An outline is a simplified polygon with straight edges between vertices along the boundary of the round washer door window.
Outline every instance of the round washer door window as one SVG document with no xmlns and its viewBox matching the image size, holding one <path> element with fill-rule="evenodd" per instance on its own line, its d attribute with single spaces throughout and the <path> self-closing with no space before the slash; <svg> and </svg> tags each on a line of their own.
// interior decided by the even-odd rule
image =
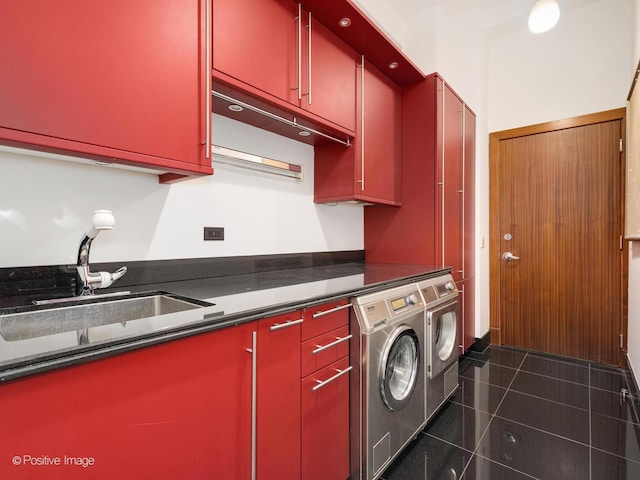
<svg viewBox="0 0 640 480">
<path fill-rule="evenodd" d="M 408 403 L 416 386 L 418 377 L 418 369 L 420 358 L 419 340 L 414 330 L 406 325 L 395 330 L 390 337 L 384 352 L 381 365 L 380 386 L 381 394 L 385 404 L 390 410 L 400 410 Z"/>
<path fill-rule="evenodd" d="M 440 360 L 445 361 L 449 359 L 454 350 L 457 338 L 457 320 L 455 311 L 449 311 L 437 316 L 435 328 L 435 343 L 436 351 Z"/>
</svg>

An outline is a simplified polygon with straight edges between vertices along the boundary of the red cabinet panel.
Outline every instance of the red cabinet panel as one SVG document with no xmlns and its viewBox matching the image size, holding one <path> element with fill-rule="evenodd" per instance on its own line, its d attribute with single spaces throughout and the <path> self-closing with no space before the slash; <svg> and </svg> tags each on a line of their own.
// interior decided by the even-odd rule
<svg viewBox="0 0 640 480">
<path fill-rule="evenodd" d="M 257 478 L 262 479 L 288 478 L 295 479 L 300 478 L 300 411 L 301 407 L 300 396 L 300 352 L 301 330 L 300 323 L 292 323 L 301 319 L 302 312 L 294 312 L 287 314 L 258 321 L 257 340 Z"/>
<path fill-rule="evenodd" d="M 298 67 L 297 62 L 297 4 L 290 0 L 213 0 L 213 68 L 243 82 L 247 83 L 268 94 L 287 102 L 297 100 Z"/>
<path fill-rule="evenodd" d="M 10 382 L 0 386 L 0 409 L 5 413 L 0 440 L 0 477 L 32 479 L 115 478 L 206 478 L 249 479 L 251 468 L 251 356 L 245 349 L 251 347 L 252 323 L 241 326 L 179 340 L 92 362 Z M 64 460 L 65 456 L 93 459 L 95 463 L 84 468 L 80 466 L 33 466 L 26 456 Z M 15 455 L 17 465 L 11 463 Z"/>
<path fill-rule="evenodd" d="M 349 355 L 349 327 L 345 326 L 340 328 L 318 336 L 302 343 L 302 367 L 301 376 L 304 377 L 319 369 L 323 368 L 341 358 Z"/>
<path fill-rule="evenodd" d="M 63 153 L 140 166 L 155 167 L 172 172 L 212 173 L 210 158 L 206 158 L 205 140 L 208 123 L 206 83 L 206 44 L 207 0 L 178 1 L 116 0 L 108 5 L 77 0 L 62 2 L 3 2 L 0 11 L 4 26 L 0 31 L 0 59 L 4 72 L 0 79 L 0 143 Z"/>
<path fill-rule="evenodd" d="M 436 207 L 443 217 L 438 224 L 439 230 L 438 235 L 443 238 L 442 251 L 442 265 L 452 267 L 452 275 L 455 281 L 462 280 L 463 268 L 463 197 L 464 192 L 463 181 L 463 103 L 445 83 L 439 81 L 439 88 L 442 88 L 442 116 L 443 132 L 441 149 L 442 155 L 437 161 L 443 163 L 439 168 L 444 172 L 440 181 L 443 186 L 443 192 Z"/>
<path fill-rule="evenodd" d="M 373 66 L 365 62 L 364 77 L 359 79 L 359 98 L 356 139 L 350 148 L 333 145 L 320 145 L 315 148 L 314 170 L 315 174 L 314 199 L 315 203 L 328 203 L 346 201 L 357 201 L 377 204 L 400 205 L 402 200 L 401 187 L 401 89 Z"/>
<path fill-rule="evenodd" d="M 302 381 L 302 479 L 307 480 L 346 480 L 349 476 L 349 372 L 320 387 L 320 382 L 324 382 L 344 371 L 350 366 L 348 356 L 309 376 Z"/>
<path fill-rule="evenodd" d="M 304 56 L 303 73 L 303 93 L 300 106 L 313 113 L 352 132 L 356 132 L 356 85 L 360 56 L 322 24 L 307 14 L 307 30 L 311 24 L 311 45 Z M 309 71 L 309 61 L 312 65 Z"/>
<path fill-rule="evenodd" d="M 350 304 L 346 298 L 340 300 L 310 307 L 305 309 L 304 314 L 305 321 L 302 325 L 302 341 L 307 340 L 340 327 L 349 325 L 349 318 Z"/>
</svg>

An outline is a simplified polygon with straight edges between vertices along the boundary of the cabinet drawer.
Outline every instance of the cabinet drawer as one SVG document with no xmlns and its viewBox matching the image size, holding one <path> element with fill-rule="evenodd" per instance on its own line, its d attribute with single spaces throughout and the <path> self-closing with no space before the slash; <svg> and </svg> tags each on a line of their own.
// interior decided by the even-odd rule
<svg viewBox="0 0 640 480">
<path fill-rule="evenodd" d="M 302 380 L 302 432 L 301 436 L 302 456 L 302 480 L 343 480 L 349 477 L 349 365 L 348 358 L 344 358 Z"/>
<path fill-rule="evenodd" d="M 349 321 L 350 304 L 346 298 L 341 300 L 316 306 L 305 309 L 304 316 L 305 321 L 302 325 L 302 341 L 308 340 L 319 335 L 327 333 L 340 327 L 348 325 Z"/>
<path fill-rule="evenodd" d="M 306 341 L 302 343 L 302 363 L 301 376 L 305 377 L 315 371 L 324 367 L 349 354 L 349 330 L 348 325 Z"/>
</svg>

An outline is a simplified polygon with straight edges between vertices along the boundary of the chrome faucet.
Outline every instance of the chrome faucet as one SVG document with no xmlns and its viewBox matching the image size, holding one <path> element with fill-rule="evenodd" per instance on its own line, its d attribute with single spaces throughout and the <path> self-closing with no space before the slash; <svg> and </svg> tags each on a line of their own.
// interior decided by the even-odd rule
<svg viewBox="0 0 640 480">
<path fill-rule="evenodd" d="M 76 296 L 94 295 L 94 289 L 107 287 L 126 273 L 128 267 L 124 266 L 112 273 L 106 272 L 90 272 L 89 263 L 89 257 L 91 244 L 100 231 L 105 230 L 111 230 L 115 224 L 115 218 L 110 210 L 95 210 L 93 217 L 93 226 L 86 231 L 81 241 L 78 252 L 77 264 L 76 289 Z"/>
</svg>

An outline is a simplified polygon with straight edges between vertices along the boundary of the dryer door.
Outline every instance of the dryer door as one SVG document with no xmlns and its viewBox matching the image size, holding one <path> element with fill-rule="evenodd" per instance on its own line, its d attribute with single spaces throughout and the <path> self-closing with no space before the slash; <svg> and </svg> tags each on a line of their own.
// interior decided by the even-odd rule
<svg viewBox="0 0 640 480">
<path fill-rule="evenodd" d="M 392 332 L 385 346 L 380 367 L 379 384 L 382 397 L 387 408 L 393 411 L 401 410 L 407 405 L 417 384 L 420 358 L 420 349 L 419 340 L 415 330 L 406 325 L 401 325 Z"/>
</svg>

